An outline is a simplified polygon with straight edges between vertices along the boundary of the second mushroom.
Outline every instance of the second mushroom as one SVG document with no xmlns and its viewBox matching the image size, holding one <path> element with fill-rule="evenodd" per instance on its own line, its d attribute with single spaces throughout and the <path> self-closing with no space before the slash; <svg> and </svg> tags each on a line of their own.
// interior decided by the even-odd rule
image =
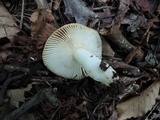
<svg viewBox="0 0 160 120">
<path fill-rule="evenodd" d="M 89 76 L 93 79 L 102 83 L 108 86 L 108 85 L 114 81 L 120 79 L 117 75 L 115 70 L 107 63 L 102 61 L 101 59 L 102 55 L 102 46 L 101 39 L 97 31 L 80 24 L 75 23 L 71 23 L 63 26 L 55 31 L 48 39 L 45 45 L 42 56 L 45 66 L 54 73 L 60 76 L 70 79 L 81 79 L 87 76 Z M 100 68 L 102 64 L 105 69 Z"/>
</svg>

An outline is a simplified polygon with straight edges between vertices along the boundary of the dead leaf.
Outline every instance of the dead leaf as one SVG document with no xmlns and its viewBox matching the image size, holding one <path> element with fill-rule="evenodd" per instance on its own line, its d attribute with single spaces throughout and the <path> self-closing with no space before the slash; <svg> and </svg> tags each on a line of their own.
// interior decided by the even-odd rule
<svg viewBox="0 0 160 120">
<path fill-rule="evenodd" d="M 118 112 L 119 116 L 118 120 L 124 120 L 128 118 L 134 117 L 138 117 L 143 115 L 147 113 L 152 108 L 155 103 L 156 98 L 158 97 L 159 93 L 160 82 L 158 81 L 157 81 L 152 84 L 152 85 L 142 92 L 141 92 L 139 96 L 134 97 L 128 100 L 118 104 L 116 107 Z"/>
<path fill-rule="evenodd" d="M 32 84 L 29 84 L 26 88 L 18 89 L 12 89 L 7 91 L 7 97 L 11 98 L 10 99 L 10 104 L 13 106 L 18 108 L 19 106 L 19 102 L 24 102 L 25 100 L 24 94 L 25 92 L 30 90 L 32 88 Z"/>
<path fill-rule="evenodd" d="M 159 22 L 159 20 L 156 16 L 155 18 L 148 20 L 146 26 L 148 27 L 146 28 L 151 28 L 154 24 L 155 22 Z"/>
<path fill-rule="evenodd" d="M 73 119 L 78 119 L 79 117 L 79 115 L 76 111 L 75 113 L 73 113 L 69 116 Z"/>
<path fill-rule="evenodd" d="M 50 9 L 46 9 L 45 14 L 44 21 L 49 23 L 54 21 L 55 19 L 53 15 L 51 10 Z"/>
<path fill-rule="evenodd" d="M 38 10 L 33 13 L 32 14 L 30 20 L 32 23 L 31 22 L 31 27 L 32 33 L 31 34 L 33 37 L 38 34 L 39 30 L 40 30 L 43 23 L 48 23 L 49 25 L 49 23 L 54 21 L 55 19 L 53 15 L 52 16 L 52 11 L 50 9 L 46 9 L 41 11 L 40 9 L 36 9 Z"/>
<path fill-rule="evenodd" d="M 118 119 L 117 112 L 114 110 L 111 116 L 108 120 L 117 120 Z"/>
<path fill-rule="evenodd" d="M 55 0 L 53 1 L 54 5 L 53 8 L 54 10 L 58 10 L 60 6 L 62 0 Z"/>
<path fill-rule="evenodd" d="M 43 15 L 40 14 L 40 10 L 38 9 L 37 11 L 32 14 L 30 20 L 32 21 L 31 26 L 32 29 L 31 30 L 32 39 L 36 41 L 36 45 L 38 49 L 42 48 L 44 46 L 42 46 L 46 41 L 49 36 L 56 30 L 56 27 L 55 27 L 49 23 L 55 20 L 54 16 L 52 15 L 52 11 L 48 9 L 47 8 L 44 12 L 43 10 Z"/>
<path fill-rule="evenodd" d="M 146 26 L 147 20 L 144 16 L 143 16 L 132 14 L 130 16 L 126 16 L 121 23 L 124 24 L 129 24 L 128 28 L 127 26 L 127 31 L 134 32 L 139 29 L 139 28 L 144 26 L 145 24 Z"/>
<path fill-rule="evenodd" d="M 12 36 L 19 32 L 21 30 L 19 30 L 17 25 L 13 18 L 7 10 L 0 1 L 0 38 Z"/>
<path fill-rule="evenodd" d="M 109 44 L 106 40 L 102 40 L 102 54 L 106 56 L 111 56 L 112 58 L 115 54 L 115 52 L 114 52 Z"/>
<path fill-rule="evenodd" d="M 88 21 L 88 19 L 93 18 L 95 18 L 99 16 L 88 8 L 86 7 L 85 3 L 81 0 L 63 0 L 63 1 L 65 5 L 65 13 L 67 16 L 69 20 L 71 16 L 72 17 L 75 17 L 76 22 L 82 24 L 86 25 Z"/>
<path fill-rule="evenodd" d="M 160 15 L 160 3 L 157 7 L 157 11 Z"/>
<path fill-rule="evenodd" d="M 46 22 L 51 22 L 55 20 L 54 16 L 52 15 L 52 11 L 50 9 L 46 9 L 43 14 L 45 15 L 41 15 L 40 11 L 41 12 L 40 8 L 39 10 L 38 8 L 37 11 L 36 11 L 31 14 L 30 21 L 34 23 L 37 21 L 39 21 L 41 16 L 42 16 L 42 19 Z"/>
<path fill-rule="evenodd" d="M 4 50 L 0 51 L 0 63 L 1 63 L 5 62 L 7 57 L 13 55 L 13 53 L 11 51 L 7 50 Z"/>
<path fill-rule="evenodd" d="M 85 101 L 84 101 L 79 105 L 75 107 L 82 112 L 86 112 L 87 111 L 86 104 L 87 106 L 87 102 Z"/>
<path fill-rule="evenodd" d="M 139 6 L 140 6 L 143 11 L 147 11 L 150 12 L 152 8 L 151 4 L 150 4 L 149 0 L 136 0 L 136 2 L 138 5 Z"/>
<path fill-rule="evenodd" d="M 42 46 L 40 45 L 43 45 L 51 34 L 57 29 L 50 24 L 46 22 L 42 22 L 41 25 L 40 30 L 39 28 L 39 32 L 38 30 L 36 34 L 35 33 L 36 31 L 34 33 L 34 27 L 36 29 L 36 24 L 34 25 L 35 24 L 31 24 L 34 26 L 33 30 L 32 31 L 34 34 L 33 38 L 36 42 L 37 40 L 36 45 L 39 50 Z"/>
<path fill-rule="evenodd" d="M 30 21 L 32 22 L 36 22 L 38 20 L 39 16 L 39 11 L 38 10 L 36 11 L 31 14 Z"/>
<path fill-rule="evenodd" d="M 129 9 L 129 6 L 131 2 L 131 0 L 120 0 L 119 3 L 120 1 L 118 9 L 117 14 L 114 19 L 114 23 L 118 24 L 122 23 L 121 22 L 124 18 L 124 17 Z"/>
<path fill-rule="evenodd" d="M 108 24 L 106 25 L 111 24 L 113 15 L 111 13 L 110 9 L 106 9 L 108 8 L 104 9 L 103 8 L 103 12 L 98 12 L 99 18 L 103 20 L 100 21 L 102 21 L 101 25 L 102 23 L 101 27 L 103 28 L 107 26 L 105 25 Z"/>
<path fill-rule="evenodd" d="M 43 9 L 44 9 L 48 7 L 48 2 L 45 0 L 35 0 L 35 1 L 37 4 L 38 8 Z"/>
</svg>

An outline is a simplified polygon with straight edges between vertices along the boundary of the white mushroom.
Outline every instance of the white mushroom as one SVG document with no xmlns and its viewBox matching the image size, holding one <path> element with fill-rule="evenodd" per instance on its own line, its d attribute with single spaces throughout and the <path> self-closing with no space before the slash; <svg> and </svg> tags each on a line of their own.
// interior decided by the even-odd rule
<svg viewBox="0 0 160 120">
<path fill-rule="evenodd" d="M 119 78 L 116 74 L 115 70 L 108 64 L 102 61 L 101 58 L 102 54 L 102 50 L 101 39 L 97 31 L 94 30 L 83 25 L 75 23 L 65 25 L 55 31 L 48 39 L 46 43 L 43 51 L 43 55 L 42 55 L 45 66 L 54 73 L 60 76 L 71 79 L 81 79 L 85 77 L 85 76 L 89 76 L 93 79 L 97 81 L 101 82 L 107 85 L 115 80 L 119 79 Z"/>
</svg>

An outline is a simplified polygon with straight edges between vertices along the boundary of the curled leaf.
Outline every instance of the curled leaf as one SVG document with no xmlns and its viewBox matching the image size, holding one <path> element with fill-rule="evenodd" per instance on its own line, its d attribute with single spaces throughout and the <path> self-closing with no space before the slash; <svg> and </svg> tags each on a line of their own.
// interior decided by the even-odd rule
<svg viewBox="0 0 160 120">
<path fill-rule="evenodd" d="M 138 117 L 143 115 L 147 113 L 152 108 L 155 103 L 155 101 L 158 96 L 159 92 L 160 82 L 158 81 L 156 82 L 155 82 L 149 87 L 145 90 L 140 93 L 140 95 L 132 98 L 119 104 L 116 106 L 119 116 L 118 120 L 124 120 L 128 118 L 134 117 Z"/>
<path fill-rule="evenodd" d="M 79 23 L 86 25 L 88 21 L 88 19 L 93 18 L 95 18 L 99 16 L 88 8 L 86 7 L 85 3 L 81 0 L 63 0 L 63 1 L 65 5 L 65 14 L 66 14 L 68 18 L 73 17 L 75 17 L 76 22 Z"/>
<path fill-rule="evenodd" d="M 13 36 L 20 31 L 15 21 L 14 20 L 12 15 L 10 14 L 2 3 L 0 3 L 0 38 Z"/>
<path fill-rule="evenodd" d="M 24 102 L 25 100 L 24 93 L 28 91 L 32 88 L 32 84 L 29 84 L 26 88 L 18 89 L 12 89 L 7 91 L 7 97 L 11 98 L 10 99 L 10 103 L 13 107 L 14 106 L 18 108 L 19 106 L 19 102 Z"/>
</svg>

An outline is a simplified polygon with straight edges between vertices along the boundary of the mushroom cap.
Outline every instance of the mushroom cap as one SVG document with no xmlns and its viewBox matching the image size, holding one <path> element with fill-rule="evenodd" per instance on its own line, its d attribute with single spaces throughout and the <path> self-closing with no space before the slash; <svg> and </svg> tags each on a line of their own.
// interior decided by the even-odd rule
<svg viewBox="0 0 160 120">
<path fill-rule="evenodd" d="M 75 59 L 73 54 L 76 49 L 81 48 L 85 49 L 99 58 L 101 58 L 102 54 L 102 50 L 101 39 L 97 31 L 93 29 L 87 27 L 83 25 L 75 23 L 71 23 L 63 26 L 55 31 L 48 39 L 44 47 L 43 53 L 42 55 L 43 61 L 45 65 L 49 70 L 58 75 L 69 79 L 81 79 L 85 77 L 86 75 L 85 71 L 79 63 Z"/>
</svg>

